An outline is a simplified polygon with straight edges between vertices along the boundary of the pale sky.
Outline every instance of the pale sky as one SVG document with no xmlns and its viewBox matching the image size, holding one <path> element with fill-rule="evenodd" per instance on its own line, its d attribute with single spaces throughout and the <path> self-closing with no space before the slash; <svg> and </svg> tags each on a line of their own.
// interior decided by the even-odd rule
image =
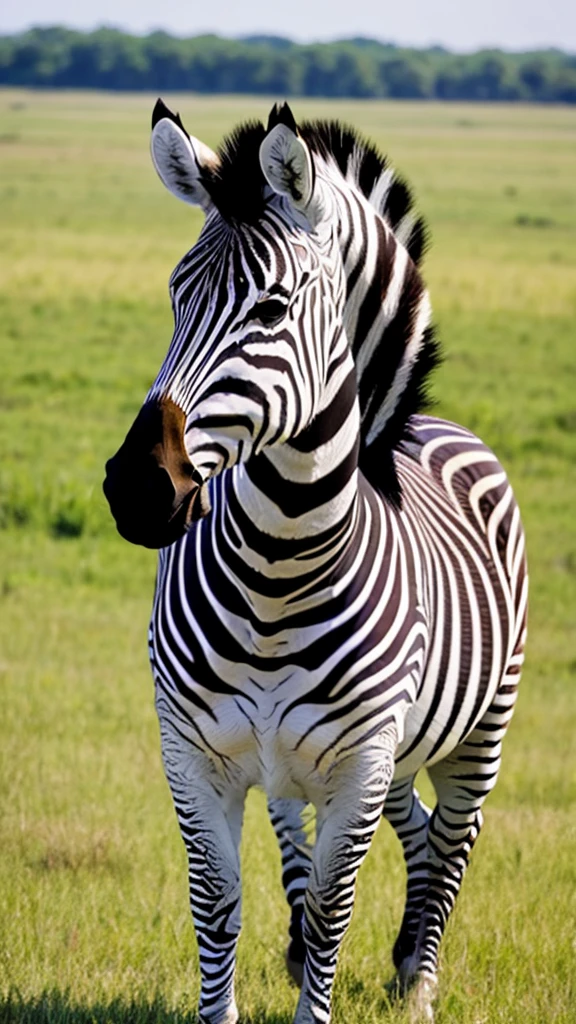
<svg viewBox="0 0 576 1024">
<path fill-rule="evenodd" d="M 491 45 L 514 50 L 554 46 L 576 53 L 576 0 L 437 0 L 295 0 L 277 5 L 265 0 L 207 0 L 199 4 L 186 0 L 27 0 L 0 0 L 0 34 L 15 32 L 34 25 L 63 24 L 85 30 L 107 23 L 139 34 L 159 27 L 178 35 L 191 35 L 209 31 L 228 36 L 262 33 L 284 35 L 299 41 L 325 40 L 359 35 L 407 45 L 422 46 L 437 43 L 456 50 L 469 50 Z"/>
</svg>

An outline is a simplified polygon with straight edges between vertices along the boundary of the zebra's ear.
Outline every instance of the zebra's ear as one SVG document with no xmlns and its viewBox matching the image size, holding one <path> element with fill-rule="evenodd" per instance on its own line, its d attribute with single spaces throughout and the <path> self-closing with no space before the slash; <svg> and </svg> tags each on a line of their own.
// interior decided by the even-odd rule
<svg viewBox="0 0 576 1024">
<path fill-rule="evenodd" d="M 286 123 L 286 116 L 280 123 L 271 115 L 270 123 L 274 125 L 268 132 L 260 146 L 260 162 L 263 173 L 273 191 L 290 199 L 294 207 L 307 215 L 312 212 L 310 208 L 314 191 L 314 169 L 311 154 L 304 140 L 296 134 L 291 125 Z M 296 126 L 290 111 L 291 122 Z"/>
<path fill-rule="evenodd" d="M 198 205 L 207 210 L 213 204 L 206 184 L 218 166 L 218 158 L 212 150 L 197 139 L 188 135 L 183 126 L 178 114 L 174 114 L 159 98 L 156 104 L 152 118 L 151 155 L 156 171 L 166 187 L 178 198 L 192 205 Z"/>
</svg>

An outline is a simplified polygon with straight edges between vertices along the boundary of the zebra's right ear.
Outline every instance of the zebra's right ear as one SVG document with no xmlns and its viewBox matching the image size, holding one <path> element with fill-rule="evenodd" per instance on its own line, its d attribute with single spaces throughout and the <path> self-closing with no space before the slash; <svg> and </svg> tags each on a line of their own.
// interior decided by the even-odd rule
<svg viewBox="0 0 576 1024">
<path fill-rule="evenodd" d="M 156 171 L 166 187 L 178 198 L 192 205 L 199 205 L 206 211 L 213 205 L 206 183 L 217 169 L 219 162 L 217 155 L 199 140 L 187 134 L 178 114 L 174 114 L 159 98 L 156 104 L 152 117 L 151 154 Z"/>
</svg>

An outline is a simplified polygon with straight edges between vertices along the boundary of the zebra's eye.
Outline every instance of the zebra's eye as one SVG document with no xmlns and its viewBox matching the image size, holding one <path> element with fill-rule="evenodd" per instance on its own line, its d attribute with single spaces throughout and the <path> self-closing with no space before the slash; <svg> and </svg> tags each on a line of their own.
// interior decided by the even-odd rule
<svg viewBox="0 0 576 1024">
<path fill-rule="evenodd" d="M 248 319 L 254 319 L 258 320 L 265 326 L 272 326 L 284 316 L 287 310 L 287 303 L 277 298 L 270 298 L 261 300 L 255 304 L 248 314 Z"/>
</svg>

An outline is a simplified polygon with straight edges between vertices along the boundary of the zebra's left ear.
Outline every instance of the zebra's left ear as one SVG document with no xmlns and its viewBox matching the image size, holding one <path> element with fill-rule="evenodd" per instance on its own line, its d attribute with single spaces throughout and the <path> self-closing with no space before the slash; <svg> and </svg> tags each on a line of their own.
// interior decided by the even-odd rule
<svg viewBox="0 0 576 1024">
<path fill-rule="evenodd" d="M 288 198 L 297 210 L 301 211 L 312 220 L 315 220 L 312 199 L 313 199 L 315 178 L 312 158 L 308 147 L 304 140 L 296 134 L 296 125 L 290 109 L 285 103 L 281 109 L 273 108 L 269 121 L 269 130 L 260 147 L 260 163 L 264 176 L 273 191 Z"/>
</svg>

